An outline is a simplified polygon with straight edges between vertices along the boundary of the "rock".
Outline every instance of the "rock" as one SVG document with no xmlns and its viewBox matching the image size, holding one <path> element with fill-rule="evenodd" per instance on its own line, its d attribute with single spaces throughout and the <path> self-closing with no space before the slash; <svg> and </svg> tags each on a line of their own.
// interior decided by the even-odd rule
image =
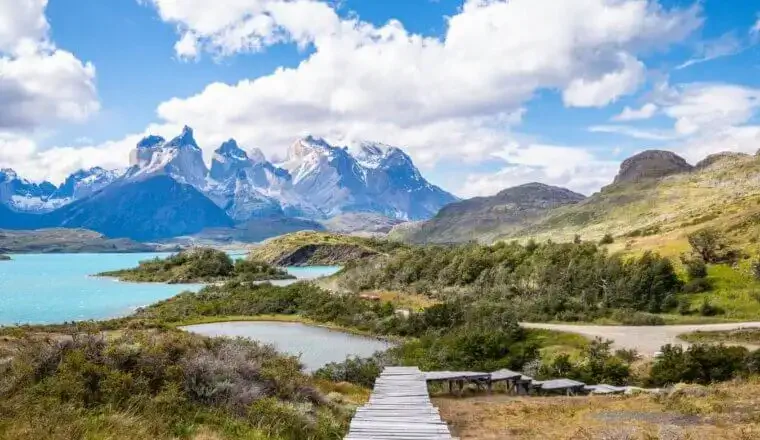
<svg viewBox="0 0 760 440">
<path fill-rule="evenodd" d="M 694 169 L 701 170 L 707 168 L 717 163 L 723 163 L 734 162 L 739 160 L 746 159 L 751 157 L 749 154 L 736 152 L 721 152 L 709 155 L 695 165 Z"/>
<path fill-rule="evenodd" d="M 622 162 L 619 173 L 615 178 L 613 184 L 636 182 L 649 179 L 657 179 L 676 174 L 693 171 L 694 167 L 687 163 L 686 160 L 672 152 L 659 150 L 648 150 L 631 157 Z"/>
</svg>

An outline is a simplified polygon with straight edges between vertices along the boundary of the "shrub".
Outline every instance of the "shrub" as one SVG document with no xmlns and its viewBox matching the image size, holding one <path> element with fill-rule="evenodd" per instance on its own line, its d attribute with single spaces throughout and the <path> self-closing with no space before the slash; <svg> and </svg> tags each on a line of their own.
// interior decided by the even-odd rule
<svg viewBox="0 0 760 440">
<path fill-rule="evenodd" d="M 725 313 L 722 309 L 717 306 L 712 305 L 707 298 L 705 298 L 699 310 L 700 315 L 707 317 L 719 315 Z"/>
<path fill-rule="evenodd" d="M 385 366 L 393 365 L 395 363 L 387 353 L 377 353 L 371 357 L 367 358 L 352 357 L 347 359 L 341 363 L 330 363 L 321 368 L 314 373 L 315 377 L 325 379 L 336 382 L 348 382 L 360 385 L 369 388 L 373 387 L 376 379 L 380 374 Z"/>
<path fill-rule="evenodd" d="M 606 233 L 602 238 L 599 243 L 601 244 L 599 245 L 608 245 L 614 243 L 614 239 L 612 235 L 610 233 Z"/>
<path fill-rule="evenodd" d="M 648 313 L 631 311 L 629 310 L 620 310 L 613 313 L 612 318 L 624 325 L 639 326 L 653 326 L 664 325 L 665 323 L 664 319 L 657 315 Z"/>
<path fill-rule="evenodd" d="M 741 347 L 729 347 L 721 345 L 695 344 L 690 347 L 685 352 L 681 346 L 666 345 L 662 349 L 662 356 L 657 359 L 651 368 L 648 383 L 655 386 L 660 386 L 682 382 L 691 383 L 707 384 L 718 381 L 724 381 L 744 374 L 747 370 L 748 349 Z"/>
<path fill-rule="evenodd" d="M 689 280 L 701 279 L 707 277 L 708 273 L 707 270 L 707 266 L 704 259 L 700 256 L 694 257 L 689 257 L 682 254 L 681 260 L 685 267 L 687 272 L 687 275 Z"/>
<path fill-rule="evenodd" d="M 683 292 L 691 294 L 698 293 L 706 292 L 712 289 L 712 285 L 710 281 L 706 278 L 696 278 L 688 281 L 683 287 Z"/>
</svg>

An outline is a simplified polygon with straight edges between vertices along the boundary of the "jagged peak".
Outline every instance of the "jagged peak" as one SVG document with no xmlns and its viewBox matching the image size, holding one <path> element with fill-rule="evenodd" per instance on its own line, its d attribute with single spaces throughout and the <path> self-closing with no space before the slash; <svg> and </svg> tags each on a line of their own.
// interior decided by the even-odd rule
<svg viewBox="0 0 760 440">
<path fill-rule="evenodd" d="M 262 163 L 267 162 L 266 156 L 264 154 L 259 148 L 253 147 L 247 154 L 251 162 L 256 163 Z"/>
<path fill-rule="evenodd" d="M 295 141 L 288 150 L 288 158 L 290 159 L 301 158 L 313 152 L 326 151 L 331 151 L 337 149 L 331 145 L 323 138 L 314 136 L 310 134 Z"/>
<path fill-rule="evenodd" d="M 152 148 L 161 145 L 165 143 L 165 139 L 163 137 L 156 135 L 149 135 L 141 139 L 137 144 L 137 148 Z"/>
<path fill-rule="evenodd" d="M 14 169 L 10 168 L 4 168 L 0 169 L 0 175 L 4 176 L 5 180 L 13 180 L 18 179 L 18 175 Z"/>
<path fill-rule="evenodd" d="M 248 161 L 248 156 L 246 152 L 240 148 L 235 139 L 232 138 L 222 144 L 215 152 L 217 154 L 229 158 L 241 161 Z"/>
<path fill-rule="evenodd" d="M 193 130 L 190 126 L 185 125 L 182 130 L 181 134 L 170 141 L 167 145 L 171 147 L 191 147 L 195 149 L 199 149 L 193 135 Z"/>
</svg>

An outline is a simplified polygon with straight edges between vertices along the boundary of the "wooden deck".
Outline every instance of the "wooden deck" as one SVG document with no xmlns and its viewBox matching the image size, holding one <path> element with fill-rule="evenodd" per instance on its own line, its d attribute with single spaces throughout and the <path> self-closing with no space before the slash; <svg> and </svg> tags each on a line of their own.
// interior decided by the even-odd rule
<svg viewBox="0 0 760 440">
<path fill-rule="evenodd" d="M 429 397 L 425 375 L 417 367 L 387 367 L 376 381 L 375 386 L 368 403 L 357 410 L 345 440 L 452 440 L 447 424 L 441 420 L 437 409 L 432 404 Z"/>
</svg>

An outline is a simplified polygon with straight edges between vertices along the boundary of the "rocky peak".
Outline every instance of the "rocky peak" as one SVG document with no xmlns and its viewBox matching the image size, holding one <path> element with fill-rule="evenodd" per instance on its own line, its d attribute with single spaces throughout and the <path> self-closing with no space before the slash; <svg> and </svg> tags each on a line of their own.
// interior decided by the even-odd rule
<svg viewBox="0 0 760 440">
<path fill-rule="evenodd" d="M 8 168 L 2 168 L 4 169 L 0 169 L 0 180 L 2 181 L 6 181 L 17 180 L 18 176 L 14 169 Z"/>
<path fill-rule="evenodd" d="M 183 148 L 183 147 L 196 149 L 200 150 L 193 136 L 193 130 L 189 126 L 185 125 L 182 130 L 181 134 L 170 141 L 170 142 L 166 145 L 170 147 Z"/>
<path fill-rule="evenodd" d="M 686 160 L 672 152 L 660 150 L 648 150 L 624 160 L 621 164 L 619 173 L 615 178 L 613 184 L 633 182 L 637 182 L 648 179 L 657 179 L 676 174 L 692 171 L 694 167 L 687 163 Z"/>
<path fill-rule="evenodd" d="M 266 158 L 263 152 L 258 148 L 253 147 L 247 154 L 251 162 L 255 164 L 267 162 Z"/>
<path fill-rule="evenodd" d="M 210 178 L 218 181 L 222 181 L 237 175 L 239 170 L 253 166 L 244 150 L 242 150 L 234 139 L 230 139 L 222 144 L 214 153 L 209 174 Z"/>
<path fill-rule="evenodd" d="M 309 135 L 300 139 L 299 139 L 292 144 L 288 151 L 288 160 L 300 159 L 312 153 L 319 152 L 328 152 L 334 149 L 336 147 L 333 147 L 322 138 L 311 136 L 313 135 Z"/>
<path fill-rule="evenodd" d="M 162 145 L 165 143 L 165 139 L 163 137 L 155 135 L 149 135 L 140 140 L 137 144 L 137 148 L 140 149 L 154 148 L 154 147 Z"/>
<path fill-rule="evenodd" d="M 710 167 L 718 163 L 725 163 L 734 162 L 751 157 L 749 154 L 737 152 L 720 152 L 713 154 L 709 155 L 702 160 L 696 164 L 694 168 L 700 170 Z"/>
<path fill-rule="evenodd" d="M 359 163 L 363 166 L 369 168 L 377 168 L 383 166 L 411 165 L 412 161 L 401 149 L 386 144 L 370 142 L 362 142 L 354 155 Z"/>
<path fill-rule="evenodd" d="M 82 169 L 77 171 L 68 176 L 62 185 L 56 191 L 53 196 L 57 198 L 81 198 L 100 190 L 114 181 L 123 173 L 119 171 L 107 170 L 101 167 L 94 167 L 86 170 Z"/>
</svg>

